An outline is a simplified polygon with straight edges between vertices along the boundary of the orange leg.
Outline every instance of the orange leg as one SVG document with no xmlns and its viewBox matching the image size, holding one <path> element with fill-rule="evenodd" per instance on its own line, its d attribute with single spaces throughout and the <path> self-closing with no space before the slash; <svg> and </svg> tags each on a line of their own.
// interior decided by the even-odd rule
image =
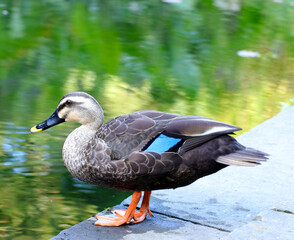
<svg viewBox="0 0 294 240">
<path fill-rule="evenodd" d="M 95 217 L 99 220 L 95 222 L 95 225 L 106 226 L 119 226 L 123 224 L 129 224 L 129 223 L 133 224 L 141 222 L 146 218 L 148 212 L 149 216 L 153 216 L 149 208 L 149 204 L 151 193 L 151 191 L 145 191 L 142 203 L 140 210 L 140 212 L 136 211 L 135 210 L 139 201 L 141 197 L 141 192 L 135 192 L 132 196 L 132 200 L 127 210 L 124 210 L 116 209 L 111 212 L 114 212 L 118 217 L 116 218 L 100 216 Z"/>
<path fill-rule="evenodd" d="M 95 225 L 106 226 L 119 226 L 126 223 L 130 223 L 134 217 L 136 207 L 141 197 L 141 192 L 134 192 L 132 196 L 132 200 L 128 208 L 123 216 L 119 216 L 116 218 L 107 217 L 101 216 L 97 216 L 95 217 L 99 220 L 95 222 Z"/>
<path fill-rule="evenodd" d="M 153 217 L 153 215 L 150 210 L 149 208 L 149 204 L 150 198 L 152 192 L 150 191 L 145 191 L 144 194 L 143 200 L 140 209 L 140 211 L 135 211 L 133 220 L 131 223 L 133 224 L 141 222 L 146 218 L 147 214 L 147 213 L 151 216 Z M 121 217 L 125 215 L 126 210 L 119 209 L 115 209 L 111 211 L 117 215 L 117 216 Z"/>
<path fill-rule="evenodd" d="M 144 194 L 143 200 L 141 205 L 139 214 L 135 214 L 135 221 L 134 223 L 142 222 L 146 217 L 147 215 L 147 213 L 151 216 L 153 217 L 153 215 L 150 210 L 149 208 L 149 204 L 152 191 L 145 191 Z"/>
</svg>

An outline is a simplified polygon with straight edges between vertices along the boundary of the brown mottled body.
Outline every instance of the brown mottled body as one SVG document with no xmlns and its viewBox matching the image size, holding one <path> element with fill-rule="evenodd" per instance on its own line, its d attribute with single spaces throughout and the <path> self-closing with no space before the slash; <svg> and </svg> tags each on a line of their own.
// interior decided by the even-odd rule
<svg viewBox="0 0 294 240">
<path fill-rule="evenodd" d="M 63 156 L 65 164 L 72 175 L 85 182 L 122 190 L 137 191 L 141 191 L 171 188 L 175 188 L 187 185 L 204 176 L 214 173 L 228 165 L 217 162 L 219 157 L 235 153 L 242 154 L 246 154 L 246 148 L 240 144 L 233 138 L 226 135 L 240 129 L 234 126 L 214 121 L 206 118 L 194 116 L 184 116 L 154 111 L 140 111 L 115 118 L 103 125 L 95 132 L 85 134 L 86 128 L 82 126 L 71 133 L 65 143 L 63 150 Z M 161 153 L 141 151 L 148 142 L 161 133 L 175 137 L 181 137 L 185 140 L 182 146 L 177 152 L 167 152 Z M 205 132 L 210 123 L 216 125 L 220 126 L 221 131 L 201 136 L 201 132 Z M 196 132 L 198 126 L 198 136 L 190 136 Z M 249 161 L 247 164 L 256 164 L 256 162 Z M 259 151 L 261 157 L 264 155 Z"/>
</svg>

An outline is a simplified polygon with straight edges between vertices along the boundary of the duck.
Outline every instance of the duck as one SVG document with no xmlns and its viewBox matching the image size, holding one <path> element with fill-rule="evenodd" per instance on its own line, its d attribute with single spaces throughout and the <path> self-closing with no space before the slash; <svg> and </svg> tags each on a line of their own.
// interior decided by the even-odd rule
<svg viewBox="0 0 294 240">
<path fill-rule="evenodd" d="M 127 191 L 133 192 L 131 202 L 127 210 L 119 209 L 114 210 L 115 217 L 97 215 L 95 225 L 106 226 L 119 226 L 125 224 L 134 224 L 142 222 L 148 215 L 153 216 L 149 204 L 152 191 L 162 189 L 173 189 L 191 184 L 198 179 L 216 172 L 228 166 L 241 166 L 250 167 L 259 165 L 268 159 L 268 154 L 252 148 L 241 145 L 233 136 L 235 131 L 241 131 L 239 127 L 201 116 L 182 115 L 152 110 L 142 110 L 116 117 L 104 123 L 103 109 L 94 97 L 84 92 L 72 92 L 63 96 L 59 102 L 56 109 L 48 119 L 31 128 L 32 133 L 40 132 L 59 124 L 66 122 L 77 122 L 81 124 L 69 134 L 64 143 L 62 151 L 62 156 L 65 165 L 72 176 L 86 183 Z M 142 195 L 144 191 L 140 211 L 136 210 Z"/>
</svg>

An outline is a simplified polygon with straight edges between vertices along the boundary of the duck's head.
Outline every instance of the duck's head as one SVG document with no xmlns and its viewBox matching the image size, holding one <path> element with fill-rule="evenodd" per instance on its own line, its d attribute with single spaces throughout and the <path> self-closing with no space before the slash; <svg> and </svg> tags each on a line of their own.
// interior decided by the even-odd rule
<svg viewBox="0 0 294 240">
<path fill-rule="evenodd" d="M 62 97 L 54 113 L 46 120 L 31 128 L 30 132 L 39 132 L 47 129 L 53 126 L 63 122 L 78 122 L 87 127 L 91 129 L 96 130 L 103 124 L 104 117 L 103 116 L 103 111 L 101 107 L 97 101 L 93 97 L 86 93 L 82 92 L 72 92 Z"/>
</svg>

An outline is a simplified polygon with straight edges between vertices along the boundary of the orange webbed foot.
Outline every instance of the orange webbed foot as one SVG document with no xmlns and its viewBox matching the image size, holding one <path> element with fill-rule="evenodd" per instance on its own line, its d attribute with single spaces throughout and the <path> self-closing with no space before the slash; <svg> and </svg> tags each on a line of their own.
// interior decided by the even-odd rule
<svg viewBox="0 0 294 240">
<path fill-rule="evenodd" d="M 144 191 L 144 196 L 141 207 L 139 212 L 135 211 L 138 203 L 141 197 L 141 192 L 135 192 L 132 197 L 132 200 L 127 210 L 117 209 L 113 210 L 112 212 L 116 214 L 118 216 L 116 218 L 112 217 L 100 216 L 95 217 L 99 220 L 95 222 L 95 225 L 106 226 L 119 226 L 125 224 L 133 224 L 141 222 L 146 218 L 147 214 L 151 216 L 153 216 L 149 208 L 149 202 L 151 194 L 151 191 Z"/>
<path fill-rule="evenodd" d="M 122 217 L 113 218 L 113 217 L 100 216 L 96 216 L 96 217 L 98 220 L 94 223 L 95 225 L 104 226 L 120 226 L 126 223 L 127 223 L 127 219 L 126 219 Z"/>
</svg>

